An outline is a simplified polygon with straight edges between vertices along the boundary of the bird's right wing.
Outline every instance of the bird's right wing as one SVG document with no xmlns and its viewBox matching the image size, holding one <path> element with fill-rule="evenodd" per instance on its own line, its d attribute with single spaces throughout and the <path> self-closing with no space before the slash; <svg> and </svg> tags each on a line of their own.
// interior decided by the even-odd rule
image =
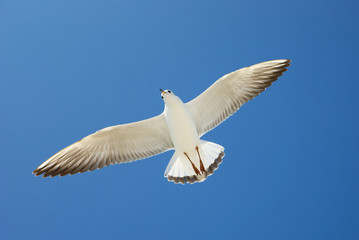
<svg viewBox="0 0 359 240">
<path fill-rule="evenodd" d="M 105 128 L 94 133 L 67 147 L 56 154 L 43 163 L 33 172 L 36 176 L 44 174 L 44 177 L 50 176 L 63 175 L 95 170 L 113 164 L 127 162 L 145 158 L 173 149 L 173 144 L 169 134 L 168 128 L 163 113 L 152 118 L 137 122 L 109 127 Z"/>
<path fill-rule="evenodd" d="M 286 67 L 290 66 L 290 60 L 272 60 L 243 68 L 228 74 L 219 79 L 200 95 L 186 104 L 191 114 L 196 126 L 199 136 L 201 136 L 215 127 L 234 113 L 245 103 L 261 93 L 286 71 Z"/>
</svg>

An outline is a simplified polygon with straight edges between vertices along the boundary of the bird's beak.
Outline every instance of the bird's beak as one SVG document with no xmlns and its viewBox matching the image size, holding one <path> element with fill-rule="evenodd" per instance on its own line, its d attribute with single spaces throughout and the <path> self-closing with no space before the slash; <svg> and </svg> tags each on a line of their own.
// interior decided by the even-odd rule
<svg viewBox="0 0 359 240">
<path fill-rule="evenodd" d="M 161 89 L 160 88 L 161 93 L 163 93 L 165 92 Z"/>
</svg>

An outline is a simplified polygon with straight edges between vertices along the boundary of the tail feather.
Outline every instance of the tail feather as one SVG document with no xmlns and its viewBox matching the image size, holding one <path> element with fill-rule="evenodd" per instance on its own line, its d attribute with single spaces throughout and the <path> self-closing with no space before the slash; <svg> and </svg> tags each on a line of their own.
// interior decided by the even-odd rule
<svg viewBox="0 0 359 240">
<path fill-rule="evenodd" d="M 199 173 L 201 174 L 196 174 L 191 163 L 185 156 L 183 153 L 179 153 L 176 151 L 172 157 L 166 169 L 165 173 L 165 177 L 170 181 L 177 183 L 183 183 L 181 184 L 190 183 L 201 182 L 205 180 L 208 176 L 212 175 L 222 162 L 224 155 L 224 148 L 220 145 L 211 142 L 200 140 L 199 152 L 204 166 L 206 171 Z M 192 159 L 195 164 L 199 170 L 200 168 L 200 162 L 198 157 L 198 160 Z M 193 154 L 192 156 L 197 156 Z"/>
</svg>

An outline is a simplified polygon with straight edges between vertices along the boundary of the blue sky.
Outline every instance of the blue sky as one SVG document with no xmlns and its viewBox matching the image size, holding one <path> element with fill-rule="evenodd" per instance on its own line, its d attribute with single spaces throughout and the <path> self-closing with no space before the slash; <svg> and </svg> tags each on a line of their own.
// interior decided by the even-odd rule
<svg viewBox="0 0 359 240">
<path fill-rule="evenodd" d="M 0 129 L 1 159 L 0 239 L 159 239 L 164 238 L 179 239 L 199 237 L 205 239 L 359 239 L 358 117 L 358 11 L 358 1 L 183 1 L 77 1 L 20 1 L 0 0 Z M 226 147 L 224 162 L 216 172 L 203 183 L 183 186 L 169 182 L 162 176 L 173 151 L 129 164 L 116 165 L 92 172 L 59 178 L 34 177 L 31 173 L 36 167 L 59 150 L 89 134 L 104 127 L 141 120 L 163 112 L 163 104 L 158 88 L 171 89 L 186 102 L 198 95 L 224 74 L 255 63 L 278 58 L 288 58 L 293 60 L 291 67 L 277 82 L 258 97 L 246 104 L 233 116 L 203 138 Z"/>
</svg>

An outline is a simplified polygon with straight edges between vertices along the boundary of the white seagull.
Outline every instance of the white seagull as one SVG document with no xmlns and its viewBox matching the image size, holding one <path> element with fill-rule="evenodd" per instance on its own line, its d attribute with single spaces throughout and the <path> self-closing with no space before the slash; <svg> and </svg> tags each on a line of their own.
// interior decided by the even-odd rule
<svg viewBox="0 0 359 240">
<path fill-rule="evenodd" d="M 163 113 L 152 118 L 132 123 L 108 127 L 98 131 L 61 150 L 39 166 L 33 173 L 37 176 L 44 173 L 43 177 L 81 173 L 98 169 L 114 164 L 130 162 L 159 154 L 169 150 L 175 150 L 163 176 L 176 183 L 189 183 L 202 182 L 216 170 L 224 157 L 224 147 L 220 145 L 200 139 L 204 134 L 217 126 L 238 110 L 243 104 L 257 96 L 281 76 L 287 69 L 291 60 L 271 60 L 240 69 L 226 75 L 218 80 L 204 92 L 190 102 L 185 103 L 170 90 L 161 90 L 161 95 L 165 104 Z"/>
</svg>

